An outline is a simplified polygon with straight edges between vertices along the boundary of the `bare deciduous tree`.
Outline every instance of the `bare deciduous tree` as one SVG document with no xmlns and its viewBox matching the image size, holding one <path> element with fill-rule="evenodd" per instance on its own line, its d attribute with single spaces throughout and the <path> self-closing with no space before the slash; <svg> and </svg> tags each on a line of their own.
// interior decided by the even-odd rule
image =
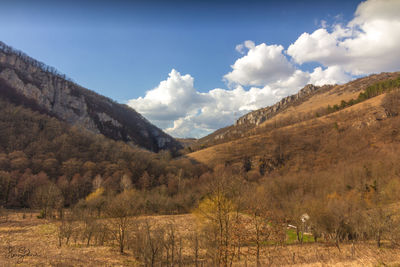
<svg viewBox="0 0 400 267">
<path fill-rule="evenodd" d="M 108 221 L 110 232 L 114 239 L 118 243 L 120 254 L 124 253 L 125 246 L 127 237 L 127 232 L 129 228 L 133 222 L 133 216 L 138 215 L 138 209 L 137 204 L 139 204 L 135 201 L 136 195 L 135 197 L 136 192 L 133 190 L 129 190 L 122 193 L 114 197 L 110 202 L 106 210 L 106 213 L 108 217 L 107 221 Z"/>
</svg>

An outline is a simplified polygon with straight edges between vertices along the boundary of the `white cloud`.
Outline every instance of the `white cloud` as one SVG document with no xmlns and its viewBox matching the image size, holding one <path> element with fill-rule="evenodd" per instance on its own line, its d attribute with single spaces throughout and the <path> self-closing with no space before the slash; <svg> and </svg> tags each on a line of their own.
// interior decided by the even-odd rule
<svg viewBox="0 0 400 267">
<path fill-rule="evenodd" d="M 259 88 L 253 87 L 246 91 L 242 86 L 237 86 L 233 90 L 217 88 L 205 93 L 198 92 L 194 87 L 194 80 L 189 74 L 183 75 L 173 69 L 167 79 L 159 84 L 159 86 L 147 92 L 145 97 L 140 97 L 129 101 L 128 105 L 135 109 L 151 121 L 163 129 L 168 133 L 176 137 L 201 137 L 219 128 L 227 126 L 231 124 L 239 117 L 253 110 L 273 104 L 278 101 L 283 97 L 296 92 L 309 80 L 309 74 L 297 71 L 285 81 L 281 81 Z"/>
<path fill-rule="evenodd" d="M 254 109 L 262 107 L 266 103 L 275 103 L 279 97 L 275 96 L 273 91 L 269 88 L 253 88 L 247 91 L 240 86 L 232 90 L 214 89 L 204 94 L 212 100 L 204 104 L 198 109 L 198 113 L 193 113 L 183 117 L 175 121 L 173 126 L 166 129 L 166 132 L 174 136 L 186 137 L 189 136 L 201 137 L 215 130 L 232 124 L 234 120 Z"/>
<path fill-rule="evenodd" d="M 158 126 L 162 128 L 165 128 L 169 126 L 170 122 L 181 118 L 183 114 L 186 114 L 191 111 L 195 110 L 198 105 L 208 101 L 207 97 L 196 92 L 193 86 L 194 79 L 189 74 L 183 75 L 173 69 L 172 69 L 167 80 L 162 81 L 157 87 L 149 91 L 147 91 L 145 97 L 141 97 L 128 101 L 128 105 L 135 108 L 139 112 Z"/>
<path fill-rule="evenodd" d="M 399 47 L 400 41 L 400 1 L 396 0 L 369 0 L 360 4 L 355 13 L 355 18 L 345 26 L 336 25 L 330 33 L 325 29 L 318 29 L 311 34 L 307 33 L 303 33 L 288 49 L 288 53 L 297 63 L 301 64 L 307 62 L 318 62 L 327 67 L 335 65 L 354 75 L 361 75 L 385 71 L 394 71 L 400 69 L 400 51 Z"/>
<path fill-rule="evenodd" d="M 255 44 L 254 42 L 250 40 L 246 40 L 244 43 L 236 45 L 236 48 L 235 46 L 236 51 L 237 51 L 242 54 L 245 54 L 245 50 L 246 48 L 250 50 L 250 49 L 254 49 L 255 48 Z"/>
<path fill-rule="evenodd" d="M 313 72 L 310 74 L 310 78 L 309 83 L 320 86 L 326 84 L 341 84 L 349 81 L 352 77 L 343 71 L 343 69 L 338 66 L 330 66 L 324 70 L 320 67 L 315 68 Z"/>
<path fill-rule="evenodd" d="M 239 117 L 253 110 L 268 106 L 274 104 L 282 98 L 295 93 L 306 84 L 312 82 L 316 84 L 334 83 L 347 81 L 348 77 L 337 67 L 328 68 L 324 70 L 318 66 L 312 73 L 295 70 L 292 75 L 283 80 L 279 80 L 263 87 L 252 87 L 247 90 L 239 85 L 232 89 L 223 89 L 219 88 L 213 89 L 205 93 L 198 92 L 194 86 L 194 78 L 188 74 L 182 75 L 177 71 L 173 69 L 166 80 L 160 82 L 159 86 L 147 92 L 145 96 L 130 100 L 127 104 L 135 109 L 155 124 L 160 127 L 173 136 L 178 137 L 201 137 L 223 127 L 230 125 Z"/>
<path fill-rule="evenodd" d="M 245 52 L 244 49 L 245 51 L 245 48 L 243 44 L 238 44 L 237 46 L 236 44 L 235 50 L 242 54 L 246 53 Z"/>
<path fill-rule="evenodd" d="M 263 43 L 256 46 L 253 41 L 246 41 L 245 43 L 236 47 L 238 51 L 243 53 L 244 47 L 248 49 L 248 54 L 240 58 L 231 66 L 233 70 L 223 77 L 230 83 L 239 84 L 247 86 L 263 86 L 269 83 L 278 81 L 278 80 L 286 78 L 293 74 L 294 70 L 293 66 L 289 62 L 283 53 L 284 48 L 280 45 L 267 45 Z"/>
<path fill-rule="evenodd" d="M 288 53 L 294 60 L 296 62 L 300 64 L 307 62 L 311 62 L 316 61 L 320 62 L 326 66 L 332 64 L 337 64 L 343 62 L 343 57 L 345 53 L 345 49 L 337 45 L 337 38 L 335 35 L 331 34 L 325 29 L 319 29 L 310 34 L 304 33 L 298 38 L 294 44 L 290 45 L 288 49 Z"/>
<path fill-rule="evenodd" d="M 368 1 L 362 2 L 359 4 L 355 13 L 355 17 L 350 24 L 356 23 L 357 24 L 361 24 L 366 21 L 371 20 L 381 19 L 386 20 L 399 20 L 399 10 L 400 4 L 398 0 L 370 0 Z"/>
</svg>

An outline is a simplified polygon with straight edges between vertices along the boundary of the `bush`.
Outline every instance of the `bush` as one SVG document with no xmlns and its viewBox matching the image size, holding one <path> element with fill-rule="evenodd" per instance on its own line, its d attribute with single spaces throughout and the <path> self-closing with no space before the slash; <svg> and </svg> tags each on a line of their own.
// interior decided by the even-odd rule
<svg viewBox="0 0 400 267">
<path fill-rule="evenodd" d="M 400 91 L 398 90 L 392 92 L 387 94 L 383 100 L 382 105 L 385 109 L 386 114 L 391 117 L 399 115 L 400 111 Z"/>
</svg>

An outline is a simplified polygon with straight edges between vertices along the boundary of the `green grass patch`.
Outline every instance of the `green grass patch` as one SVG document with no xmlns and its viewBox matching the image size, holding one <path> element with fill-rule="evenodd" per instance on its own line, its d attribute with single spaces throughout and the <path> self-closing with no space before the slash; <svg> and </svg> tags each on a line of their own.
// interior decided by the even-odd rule
<svg viewBox="0 0 400 267">
<path fill-rule="evenodd" d="M 286 232 L 287 237 L 286 240 L 286 244 L 292 244 L 299 243 L 297 236 L 296 230 L 294 229 L 288 229 Z M 311 235 L 304 235 L 303 239 L 303 243 L 310 243 L 315 242 L 314 237 Z"/>
</svg>

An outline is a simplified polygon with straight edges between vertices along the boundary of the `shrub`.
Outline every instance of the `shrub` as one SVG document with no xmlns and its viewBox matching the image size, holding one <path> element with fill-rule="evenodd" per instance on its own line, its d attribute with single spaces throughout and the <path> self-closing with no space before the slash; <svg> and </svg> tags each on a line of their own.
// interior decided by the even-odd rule
<svg viewBox="0 0 400 267">
<path fill-rule="evenodd" d="M 386 95 L 384 99 L 383 100 L 382 105 L 385 109 L 386 114 L 389 116 L 395 116 L 399 115 L 400 111 L 400 91 L 398 90 L 396 90 Z"/>
</svg>

